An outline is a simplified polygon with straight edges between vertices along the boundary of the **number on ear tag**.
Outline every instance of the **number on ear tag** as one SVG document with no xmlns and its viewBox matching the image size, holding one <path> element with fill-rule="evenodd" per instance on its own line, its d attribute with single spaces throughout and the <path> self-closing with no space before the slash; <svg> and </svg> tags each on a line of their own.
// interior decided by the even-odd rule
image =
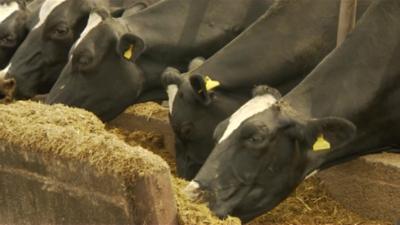
<svg viewBox="0 0 400 225">
<path fill-rule="evenodd" d="M 134 52 L 133 47 L 134 47 L 133 45 L 129 45 L 129 48 L 125 51 L 123 55 L 125 59 L 130 60 L 133 58 Z"/>
<path fill-rule="evenodd" d="M 326 140 L 322 134 L 317 138 L 317 139 L 313 146 L 313 151 L 327 150 L 331 148 L 331 147 L 330 143 Z"/>
<path fill-rule="evenodd" d="M 208 91 L 209 91 L 219 86 L 220 86 L 220 82 L 212 80 L 209 76 L 207 76 L 203 79 L 205 79 L 206 89 Z"/>
</svg>

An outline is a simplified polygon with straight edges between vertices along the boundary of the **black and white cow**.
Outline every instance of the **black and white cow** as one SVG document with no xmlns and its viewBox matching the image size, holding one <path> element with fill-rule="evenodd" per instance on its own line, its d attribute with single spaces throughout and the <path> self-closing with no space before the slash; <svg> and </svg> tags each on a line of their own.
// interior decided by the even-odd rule
<svg viewBox="0 0 400 225">
<path fill-rule="evenodd" d="M 18 99 L 30 98 L 38 94 L 43 94 L 47 92 L 58 77 L 59 72 L 65 64 L 68 59 L 68 52 L 74 41 L 78 39 L 81 32 L 85 27 L 89 13 L 95 7 L 101 7 L 98 5 L 105 5 L 106 1 L 78 0 L 47 0 L 41 7 L 39 15 L 39 20 L 12 58 L 10 64 L 5 71 L 0 72 L 5 74 L 6 79 L 18 84 L 14 87 L 10 85 L 10 87 L 15 88 L 14 97 Z"/>
<path fill-rule="evenodd" d="M 39 94 L 46 94 L 56 81 L 62 69 L 68 61 L 68 54 L 71 47 L 75 41 L 79 38 L 81 33 L 86 27 L 90 13 L 95 9 L 107 12 L 109 8 L 109 0 L 46 0 L 39 10 L 39 19 L 24 41 L 15 53 L 6 69 L 0 72 L 0 76 L 5 76 L 6 80 L 0 83 L 8 84 L 1 88 L 3 92 L 9 93 L 12 88 L 13 97 L 17 99 L 24 99 L 31 98 Z"/>
<path fill-rule="evenodd" d="M 231 0 L 166 0 L 132 16 L 117 19 L 109 18 L 102 21 L 98 15 L 94 14 L 90 17 L 95 21 L 92 31 L 88 29 L 87 36 L 77 43 L 71 54 L 71 59 L 63 71 L 59 79 L 51 91 L 47 99 L 48 104 L 61 103 L 72 106 L 81 107 L 93 112 L 105 121 L 112 119 L 129 106 L 135 103 L 150 100 L 167 99 L 160 78 L 163 70 L 169 65 L 181 68 L 197 55 L 208 57 L 224 46 L 266 11 L 272 3 L 272 0 L 237 0 L 233 5 Z"/>
<path fill-rule="evenodd" d="M 304 178 L 321 169 L 361 155 L 393 149 L 400 145 L 400 68 L 398 61 L 400 54 L 400 0 L 381 0 L 373 2 L 352 33 L 342 45 L 331 53 L 297 86 L 281 99 L 264 88 L 256 90 L 256 96 L 245 104 L 228 119 L 218 125 L 215 131 L 215 137 L 218 143 L 202 168 L 187 188 L 188 193 L 196 195 L 199 188 L 205 192 L 211 208 L 218 216 L 223 217 L 229 214 L 238 216 L 245 222 L 272 209 L 290 194 Z"/>
<path fill-rule="evenodd" d="M 322 1 L 308 0 L 300 0 L 296 1 L 279 1 L 273 6 L 252 26 L 241 35 L 195 70 L 190 72 L 188 77 L 180 76 L 178 71 L 171 69 L 167 70 L 163 77 L 169 96 L 171 114 L 170 119 L 175 133 L 178 175 L 191 180 L 196 174 L 209 155 L 215 144 L 212 137 L 212 132 L 218 124 L 229 116 L 245 102 L 251 98 L 251 90 L 255 85 L 266 84 L 278 88 L 280 92 L 286 93 L 317 65 L 319 61 L 336 46 L 336 35 L 338 23 L 339 0 Z M 358 15 L 362 15 L 371 1 L 360 0 L 358 6 Z M 219 82 L 219 86 L 209 91 L 205 77 Z"/>
<path fill-rule="evenodd" d="M 26 36 L 33 27 L 36 20 L 37 20 L 40 7 L 44 0 L 36 0 L 32 2 L 26 7 L 24 1 L 15 0 L 11 1 L 0 1 L 0 69 L 4 69 L 8 64 L 12 56 L 15 52 Z"/>
</svg>

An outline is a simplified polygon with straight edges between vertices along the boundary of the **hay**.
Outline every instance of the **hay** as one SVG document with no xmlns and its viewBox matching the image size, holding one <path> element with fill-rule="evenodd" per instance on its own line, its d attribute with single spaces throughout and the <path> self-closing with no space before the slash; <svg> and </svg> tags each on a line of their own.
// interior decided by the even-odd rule
<svg viewBox="0 0 400 225">
<path fill-rule="evenodd" d="M 339 225 L 362 224 L 376 225 L 381 224 L 390 224 L 392 223 L 381 221 L 375 221 L 364 218 L 346 209 L 329 196 L 322 182 L 316 177 L 311 177 L 300 185 L 293 194 L 273 210 L 248 223 L 248 225 L 261 225 L 268 224 L 291 225 L 299 225 L 306 224 L 313 225 L 332 224 Z"/>
<path fill-rule="evenodd" d="M 154 102 L 149 102 L 145 103 L 142 103 L 134 105 L 125 110 L 125 113 L 140 116 L 142 116 L 149 119 L 152 118 L 158 119 L 164 121 L 168 121 L 168 112 L 165 108 L 158 104 Z"/>
<path fill-rule="evenodd" d="M 172 174 L 176 174 L 176 167 L 175 158 L 165 149 L 164 142 L 164 137 L 160 134 L 152 132 L 136 131 L 132 132 L 119 128 L 111 127 L 107 127 L 108 131 L 114 134 L 131 146 L 135 146 L 139 145 L 154 153 L 158 155 L 165 161 L 166 161 L 170 168 Z"/>
<path fill-rule="evenodd" d="M 60 105 L 50 106 L 32 102 L 24 102 L 20 101 L 9 105 L 0 105 L 0 140 L 22 147 L 26 151 L 36 152 L 54 156 L 63 159 L 82 161 L 96 168 L 99 172 L 115 174 L 121 176 L 129 182 L 134 182 L 135 178 L 160 172 L 168 169 L 168 165 L 158 156 L 138 146 L 132 147 L 121 141 L 114 135 L 107 132 L 104 128 L 104 124 L 92 114 L 83 110 L 65 107 Z"/>
<path fill-rule="evenodd" d="M 241 224 L 240 219 L 233 217 L 229 217 L 224 220 L 221 220 L 214 216 L 207 206 L 204 204 L 199 204 L 195 203 L 187 198 L 187 196 L 183 193 L 183 189 L 187 186 L 188 182 L 178 178 L 173 179 L 178 208 L 178 213 L 179 213 L 178 217 L 180 225 L 206 224 L 215 225 L 232 225 Z"/>
<path fill-rule="evenodd" d="M 231 217 L 225 220 L 221 220 L 214 216 L 204 204 L 198 204 L 190 201 L 182 191 L 188 183 L 185 181 L 175 177 L 172 179 L 173 183 L 173 187 L 175 191 L 175 197 L 177 201 L 179 225 L 184 225 L 202 224 L 231 225 L 241 224 L 239 219 Z M 120 139 L 125 141 L 129 144 L 134 146 L 138 145 L 147 146 L 148 149 L 161 156 L 169 165 L 171 169 L 171 173 L 176 174 L 175 167 L 175 159 L 164 149 L 160 148 L 160 143 L 164 142 L 159 140 L 160 136 L 151 132 L 136 131 L 132 132 L 117 128 L 110 128 L 109 131 L 117 135 Z"/>
</svg>

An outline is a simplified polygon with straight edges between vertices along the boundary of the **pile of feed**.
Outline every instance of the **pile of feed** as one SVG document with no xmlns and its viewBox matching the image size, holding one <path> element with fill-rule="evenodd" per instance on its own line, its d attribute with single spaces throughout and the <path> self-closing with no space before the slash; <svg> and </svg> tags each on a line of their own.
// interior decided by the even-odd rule
<svg viewBox="0 0 400 225">
<path fill-rule="evenodd" d="M 83 161 L 93 167 L 98 171 L 110 174 L 116 174 L 127 179 L 126 183 L 134 185 L 136 178 L 162 171 L 169 170 L 168 164 L 160 157 L 138 146 L 138 142 L 154 149 L 161 147 L 160 136 L 140 132 L 130 133 L 118 133 L 116 129 L 112 131 L 118 135 L 105 131 L 105 125 L 91 113 L 84 110 L 57 105 L 50 106 L 34 102 L 26 102 L 20 101 L 7 105 L 0 104 L 0 142 L 6 142 L 12 145 L 16 145 L 34 153 L 50 154 L 61 159 Z M 182 189 L 176 189 L 177 185 L 173 185 L 178 199 L 179 213 L 178 218 L 181 225 L 203 224 L 232 225 L 241 224 L 238 219 L 231 218 L 224 221 L 217 218 L 203 205 L 193 203 L 183 197 Z M 132 146 L 121 140 L 123 134 L 127 135 L 127 139 Z"/>
<path fill-rule="evenodd" d="M 155 174 L 169 169 L 168 165 L 158 156 L 138 146 L 134 148 L 119 139 L 114 135 L 106 131 L 104 124 L 91 113 L 78 109 L 70 108 L 59 105 L 50 106 L 32 102 L 24 102 L 20 101 L 9 105 L 0 105 L 0 140 L 23 148 L 27 151 L 37 152 L 46 154 L 50 153 L 58 158 L 72 160 L 83 161 L 95 168 L 100 172 L 116 174 L 128 179 L 127 183 L 134 182 L 136 178 L 146 175 Z"/>
<path fill-rule="evenodd" d="M 168 121 L 168 116 L 169 112 L 165 108 L 154 102 L 148 102 L 146 103 L 140 103 L 132 106 L 126 109 L 124 113 L 129 114 L 140 116 L 143 116 L 150 119 L 150 118 L 154 118 L 166 121 Z"/>
<path fill-rule="evenodd" d="M 372 224 L 391 224 L 390 222 L 382 221 L 373 221 L 362 217 L 348 210 L 342 206 L 332 198 L 328 194 L 322 182 L 316 177 L 312 177 L 301 184 L 291 196 L 273 210 L 248 223 L 250 225 L 279 224 L 279 225 L 300 224 Z M 151 144 L 152 139 L 148 139 L 144 142 L 140 141 L 149 136 L 157 136 L 157 132 L 149 134 L 145 132 L 134 133 L 134 135 L 124 130 L 118 130 L 119 137 L 134 145 L 139 144 L 146 146 L 156 154 L 163 153 L 159 155 L 165 159 L 172 169 L 176 166 L 172 156 L 168 152 L 162 151 L 158 148 L 153 148 L 150 146 L 159 145 L 156 143 L 161 143 L 159 139 L 155 139 L 155 143 Z M 190 215 L 195 211 L 202 211 L 206 206 L 194 204 L 189 201 L 179 192 L 186 186 L 186 182 L 175 177 L 174 181 L 177 194 L 178 208 L 180 212 L 180 219 L 189 222 L 184 224 L 198 224 L 191 220 Z M 149 104 L 142 104 L 138 107 L 134 106 L 129 108 L 129 113 L 136 113 L 140 115 L 168 115 L 168 110 L 154 103 Z M 238 221 L 231 217 L 227 222 L 230 223 L 235 223 Z M 215 223 L 208 223 L 204 220 L 204 224 L 217 224 Z M 153 109 L 156 113 L 152 113 Z"/>
</svg>

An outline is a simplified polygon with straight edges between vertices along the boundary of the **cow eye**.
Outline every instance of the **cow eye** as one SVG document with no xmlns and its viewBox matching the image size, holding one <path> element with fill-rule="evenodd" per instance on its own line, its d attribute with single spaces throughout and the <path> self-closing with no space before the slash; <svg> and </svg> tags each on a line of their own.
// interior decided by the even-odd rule
<svg viewBox="0 0 400 225">
<path fill-rule="evenodd" d="M 15 39 L 15 37 L 14 36 L 10 34 L 11 35 L 7 35 L 1 38 L 0 40 L 0 44 L 4 46 L 9 46 L 9 45 L 14 43 Z"/>
<path fill-rule="evenodd" d="M 255 135 L 254 135 L 249 138 L 248 137 L 248 141 L 254 143 L 258 143 L 264 140 L 264 137 L 262 135 L 258 134 L 257 134 Z"/>
<path fill-rule="evenodd" d="M 91 57 L 87 56 L 82 56 L 78 58 L 78 63 L 83 66 L 85 66 L 89 65 L 92 60 L 91 61 Z"/>
<path fill-rule="evenodd" d="M 73 60 L 73 64 L 75 68 L 82 72 L 86 72 L 90 70 L 93 66 L 93 57 L 92 57 L 88 55 L 79 55 L 81 56 L 74 57 Z"/>
<path fill-rule="evenodd" d="M 240 134 L 243 141 L 250 147 L 255 147 L 260 146 L 267 142 L 267 141 L 269 134 L 268 129 L 266 126 L 254 124 L 252 123 L 248 123 L 243 126 Z"/>
<path fill-rule="evenodd" d="M 53 35 L 51 35 L 55 38 L 60 38 L 65 37 L 68 33 L 69 35 L 69 28 L 65 25 L 59 25 L 61 26 L 57 26 L 53 31 Z"/>
</svg>

